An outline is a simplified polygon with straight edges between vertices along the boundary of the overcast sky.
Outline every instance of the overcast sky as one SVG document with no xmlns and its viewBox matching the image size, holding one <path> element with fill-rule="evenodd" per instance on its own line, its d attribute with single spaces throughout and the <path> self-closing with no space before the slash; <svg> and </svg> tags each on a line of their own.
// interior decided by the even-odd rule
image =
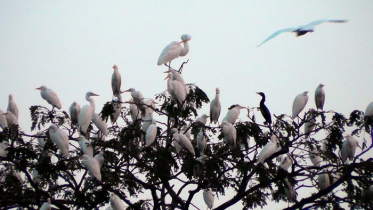
<svg viewBox="0 0 373 210">
<path fill-rule="evenodd" d="M 142 92 L 144 96 L 150 98 L 166 89 L 165 73 L 166 67 L 156 65 L 159 56 L 164 47 L 173 41 L 180 41 L 180 36 L 186 33 L 191 35 L 189 54 L 172 62 L 172 66 L 177 69 L 183 61 L 190 60 L 182 72 L 186 83 L 194 83 L 206 92 L 211 100 L 215 94 L 215 88 L 219 87 L 221 92 L 222 116 L 230 105 L 238 103 L 245 106 L 253 107 L 258 106 L 261 97 L 254 92 L 263 91 L 267 97 L 267 105 L 273 114 L 291 114 L 292 103 L 296 95 L 308 90 L 310 99 L 305 110 L 315 106 L 314 99 L 314 92 L 319 83 L 325 84 L 326 100 L 324 109 L 337 111 L 347 115 L 355 109 L 364 111 L 373 98 L 372 68 L 373 64 L 373 1 L 337 1 L 313 1 L 307 4 L 303 1 L 103 1 L 0 1 L 0 108 L 6 112 L 9 94 L 13 94 L 19 109 L 20 124 L 23 130 L 29 133 L 31 126 L 29 108 L 32 105 L 50 106 L 41 98 L 39 91 L 34 88 L 44 85 L 54 90 L 62 103 L 62 109 L 67 111 L 72 102 L 76 101 L 82 106 L 88 103 L 85 99 L 85 92 L 91 91 L 100 95 L 96 99 L 96 112 L 100 111 L 103 104 L 112 98 L 110 82 L 114 64 L 118 65 L 122 78 L 122 90 L 132 87 Z M 305 24 L 320 19 L 343 19 L 349 22 L 341 24 L 325 23 L 316 27 L 315 32 L 297 38 L 291 33 L 283 33 L 259 47 L 255 47 L 276 30 Z M 207 103 L 198 114 L 208 113 L 209 106 Z M 130 94 L 123 94 L 125 100 L 130 99 Z M 204 204 L 199 204 L 200 207 L 205 208 Z"/>
</svg>

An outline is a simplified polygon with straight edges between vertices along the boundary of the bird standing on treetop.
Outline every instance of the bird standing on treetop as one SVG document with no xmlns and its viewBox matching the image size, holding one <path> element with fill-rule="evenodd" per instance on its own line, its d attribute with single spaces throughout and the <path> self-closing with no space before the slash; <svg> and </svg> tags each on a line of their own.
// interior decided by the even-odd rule
<svg viewBox="0 0 373 210">
<path fill-rule="evenodd" d="M 317 111 L 318 109 L 323 110 L 323 108 L 325 100 L 325 93 L 324 88 L 323 90 L 324 85 L 320 83 L 318 87 L 316 88 L 315 93 L 315 100 Z"/>
<path fill-rule="evenodd" d="M 69 112 L 72 124 L 77 124 L 78 122 L 78 117 L 81 110 L 81 108 L 79 104 L 75 101 L 74 101 L 69 108 Z"/>
<path fill-rule="evenodd" d="M 35 89 L 40 90 L 41 97 L 45 100 L 51 105 L 54 107 L 58 107 L 56 108 L 61 109 L 62 106 L 60 101 L 59 100 L 57 95 L 53 90 L 46 87 L 46 86 L 43 85 Z"/>
<path fill-rule="evenodd" d="M 192 40 L 191 39 L 191 36 L 186 34 L 183 34 L 181 37 L 182 41 L 181 42 L 175 41 L 166 46 L 163 50 L 158 60 L 157 65 L 162 65 L 166 63 L 170 62 L 174 59 L 179 57 L 180 56 L 184 56 L 189 52 L 189 48 L 188 41 Z M 181 43 L 184 43 L 184 49 L 181 45 Z"/>
<path fill-rule="evenodd" d="M 138 92 L 135 88 L 131 88 L 129 89 L 122 92 L 122 93 L 126 92 L 130 92 L 133 99 L 133 102 L 142 113 L 144 112 L 144 106 L 141 104 L 144 104 L 144 99 L 143 95 L 139 90 Z"/>
<path fill-rule="evenodd" d="M 292 32 L 296 33 L 297 38 L 299 36 L 305 35 L 305 34 L 310 32 L 314 32 L 314 27 L 325 22 L 339 23 L 343 23 L 348 21 L 346 20 L 330 20 L 324 19 L 322 20 L 318 20 L 305 25 L 300 26 L 291 28 L 282 29 L 277 31 L 272 34 L 260 44 L 257 47 L 261 46 L 263 44 L 271 39 L 275 37 L 283 32 Z"/>
<path fill-rule="evenodd" d="M 8 111 L 12 112 L 16 117 L 18 120 L 18 108 L 15 102 L 14 102 L 12 94 L 9 94 L 9 97 L 7 111 Z"/>
<path fill-rule="evenodd" d="M 262 98 L 260 102 L 260 109 L 261 113 L 266 121 L 263 123 L 266 124 L 268 123 L 270 125 L 272 122 L 271 118 L 271 114 L 269 110 L 265 104 L 264 105 L 265 99 L 265 94 L 262 92 L 258 92 L 256 93 L 263 97 Z"/>
<path fill-rule="evenodd" d="M 219 99 L 220 93 L 220 92 L 219 88 L 216 88 L 216 94 L 215 98 L 211 101 L 210 106 L 210 123 L 214 122 L 216 124 L 218 121 L 221 111 L 221 104 Z"/>
<path fill-rule="evenodd" d="M 180 82 L 185 88 L 187 94 L 189 93 L 189 89 L 187 87 L 185 82 L 183 78 L 179 72 L 172 68 L 168 68 L 170 69 L 164 72 L 165 73 L 171 73 L 172 75 L 172 80 L 175 80 Z"/>
<path fill-rule="evenodd" d="M 295 119 L 298 115 L 305 107 L 308 101 L 308 91 L 306 91 L 302 93 L 297 95 L 293 102 L 292 113 L 292 119 Z"/>
<path fill-rule="evenodd" d="M 111 85 L 112 87 L 113 97 L 119 97 L 120 93 L 121 83 L 121 76 L 118 70 L 118 68 L 115 64 L 112 68 L 114 69 L 114 71 L 112 75 Z"/>
<path fill-rule="evenodd" d="M 169 73 L 167 77 L 164 79 L 168 79 L 167 84 L 167 89 L 175 103 L 184 110 L 185 110 L 186 106 L 186 103 L 184 102 L 186 98 L 186 92 L 185 88 L 180 82 L 176 80 L 172 80 L 172 73 Z"/>
<path fill-rule="evenodd" d="M 85 97 L 88 102 L 89 100 L 90 104 L 91 105 L 85 105 L 81 110 L 78 116 L 78 124 L 80 128 L 80 131 L 84 133 L 85 135 L 87 132 L 87 130 L 92 120 L 95 113 L 95 103 L 92 97 L 90 96 L 99 96 L 96 94 L 91 92 L 87 92 Z"/>
<path fill-rule="evenodd" d="M 238 118 L 238 117 L 240 113 L 240 109 L 245 109 L 246 107 L 241 106 L 237 104 L 236 105 L 232 105 L 232 106 L 228 108 L 228 111 L 226 115 L 223 120 L 224 121 L 226 121 L 232 124 L 234 124 Z"/>
</svg>

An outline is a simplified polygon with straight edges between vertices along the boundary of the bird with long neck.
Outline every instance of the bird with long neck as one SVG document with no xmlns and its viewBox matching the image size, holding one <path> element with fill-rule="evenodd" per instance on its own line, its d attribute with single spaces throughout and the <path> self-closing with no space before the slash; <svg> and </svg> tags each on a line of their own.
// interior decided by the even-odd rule
<svg viewBox="0 0 373 210">
<path fill-rule="evenodd" d="M 216 88 L 216 94 L 215 98 L 211 101 L 210 106 L 210 123 L 214 122 L 216 124 L 218 121 L 221 111 L 221 104 L 219 99 L 220 93 L 220 92 L 219 88 Z"/>
<path fill-rule="evenodd" d="M 265 119 L 266 121 L 265 120 L 264 124 L 269 124 L 269 126 L 272 122 L 271 118 L 271 114 L 269 110 L 265 104 L 264 104 L 266 97 L 265 99 L 265 94 L 262 92 L 257 92 L 257 94 L 259 94 L 262 98 L 260 102 L 260 109 L 261 113 Z"/>
<path fill-rule="evenodd" d="M 9 98 L 7 110 L 8 111 L 12 112 L 16 117 L 18 120 L 18 108 L 16 104 L 13 99 L 13 95 L 11 94 L 9 94 Z"/>
<path fill-rule="evenodd" d="M 162 65 L 168 63 L 168 67 L 170 67 L 170 62 L 176 58 L 177 58 L 180 56 L 186 56 L 189 51 L 189 45 L 186 43 L 191 40 L 191 36 L 186 34 L 185 34 L 181 36 L 182 41 L 179 42 L 177 41 L 172 42 L 164 48 L 160 55 L 158 60 L 157 65 Z M 182 42 L 184 45 L 184 49 L 181 45 Z"/>
<path fill-rule="evenodd" d="M 87 91 L 85 99 L 91 104 L 83 106 L 78 116 L 78 124 L 80 128 L 80 131 L 84 133 L 85 136 L 87 132 L 87 130 L 94 115 L 95 111 L 95 103 L 92 97 L 90 96 L 98 96 L 97 94 L 90 92 L 88 92 Z"/>
<path fill-rule="evenodd" d="M 118 68 L 115 64 L 112 68 L 114 69 L 114 71 L 112 75 L 111 85 L 112 85 L 113 98 L 115 97 L 119 97 L 120 93 L 121 83 L 121 76 L 118 70 Z"/>
</svg>

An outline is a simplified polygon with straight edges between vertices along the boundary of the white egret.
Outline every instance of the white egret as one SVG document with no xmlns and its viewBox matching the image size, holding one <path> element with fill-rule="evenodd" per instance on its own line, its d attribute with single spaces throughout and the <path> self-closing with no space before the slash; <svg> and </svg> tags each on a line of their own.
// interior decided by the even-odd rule
<svg viewBox="0 0 373 210">
<path fill-rule="evenodd" d="M 88 102 L 89 100 L 90 104 L 91 105 L 85 105 L 81 110 L 78 116 L 78 124 L 80 128 L 80 131 L 84 133 L 85 135 L 87 132 L 87 130 L 91 122 L 95 112 L 95 103 L 93 99 L 94 98 L 89 98 L 92 96 L 99 96 L 96 94 L 91 92 L 87 92 L 85 97 Z"/>
<path fill-rule="evenodd" d="M 184 102 L 186 98 L 186 92 L 185 88 L 180 82 L 176 80 L 172 80 L 172 73 L 169 73 L 167 77 L 164 79 L 168 79 L 167 84 L 167 89 L 170 94 L 172 98 L 179 106 L 180 108 L 181 106 L 184 111 L 186 107 L 186 105 Z"/>
<path fill-rule="evenodd" d="M 10 127 L 14 125 L 18 125 L 18 120 L 14 114 L 12 112 L 8 111 L 4 113 L 1 115 L 5 116 L 7 123 L 8 127 Z"/>
<path fill-rule="evenodd" d="M 146 143 L 146 147 L 150 146 L 155 140 L 156 139 L 157 131 L 156 120 L 154 119 L 152 119 L 152 123 L 147 129 L 145 139 Z"/>
<path fill-rule="evenodd" d="M 68 158 L 69 154 L 69 139 L 66 133 L 63 129 L 59 129 L 56 125 L 52 124 L 49 128 L 49 135 L 51 139 L 61 151 L 61 152 L 65 158 Z"/>
<path fill-rule="evenodd" d="M 49 198 L 48 197 L 47 202 L 44 203 L 39 210 L 51 210 L 52 209 L 51 204 L 51 199 Z"/>
<path fill-rule="evenodd" d="M 321 165 L 322 160 L 320 156 L 319 155 L 319 150 L 318 152 L 317 148 L 313 148 L 313 149 L 309 151 L 309 157 L 314 166 L 320 167 Z"/>
<path fill-rule="evenodd" d="M 0 108 L 0 127 L 3 129 L 7 127 L 8 127 L 8 125 L 6 117 L 4 114 L 4 113 Z"/>
<path fill-rule="evenodd" d="M 121 113 L 122 107 L 122 98 L 120 94 L 119 94 L 117 98 L 118 98 L 118 101 L 113 103 L 113 106 L 114 112 L 111 118 L 111 121 L 113 125 L 117 120 L 119 117 Z"/>
<path fill-rule="evenodd" d="M 104 161 L 103 152 L 100 152 L 94 156 L 94 159 L 98 162 L 100 169 L 101 169 L 104 163 Z"/>
<path fill-rule="evenodd" d="M 315 100 L 317 111 L 318 109 L 323 110 L 325 99 L 325 92 L 323 86 L 324 88 L 324 86 L 321 82 L 317 88 L 316 87 L 315 94 Z"/>
<path fill-rule="evenodd" d="M 341 151 L 342 161 L 345 162 L 348 160 L 352 161 L 355 155 L 356 147 L 358 145 L 357 141 L 354 137 L 349 134 L 348 133 L 345 137 L 346 139 L 343 143 Z"/>
<path fill-rule="evenodd" d="M 7 141 L 3 141 L 0 145 L 0 157 L 4 157 L 4 158 L 6 157 L 8 152 L 7 151 L 6 149 L 9 147 L 9 143 Z"/>
<path fill-rule="evenodd" d="M 207 121 L 207 119 L 210 117 L 208 115 L 204 114 L 203 115 L 198 117 L 196 120 L 196 122 L 200 122 L 204 125 L 206 125 Z"/>
<path fill-rule="evenodd" d="M 189 48 L 188 41 L 190 41 L 192 36 L 185 34 L 181 36 L 182 41 L 180 42 L 176 41 L 172 42 L 164 48 L 160 55 L 158 60 L 157 65 L 162 65 L 171 61 L 174 59 L 179 57 L 180 56 L 184 56 L 189 52 Z M 181 43 L 184 43 L 184 49 L 181 45 Z"/>
<path fill-rule="evenodd" d="M 34 168 L 32 175 L 32 179 L 35 184 L 39 184 L 40 182 L 40 177 L 38 171 L 35 169 Z"/>
<path fill-rule="evenodd" d="M 316 124 L 316 118 L 315 113 L 314 115 L 315 110 L 311 108 L 308 113 L 304 126 L 304 132 L 307 138 L 314 129 Z"/>
<path fill-rule="evenodd" d="M 286 184 L 284 190 L 285 190 L 285 194 L 289 202 L 295 202 L 296 200 L 296 194 L 295 190 L 293 186 L 288 180 L 289 179 L 285 178 L 285 182 Z"/>
<path fill-rule="evenodd" d="M 38 131 L 36 135 L 37 135 L 38 138 L 37 139 L 38 142 L 41 147 L 44 148 L 46 142 L 45 142 L 44 138 L 40 138 L 43 136 L 43 132 L 42 131 Z"/>
<path fill-rule="evenodd" d="M 112 75 L 111 85 L 112 87 L 113 97 L 118 97 L 120 95 L 121 81 L 121 76 L 118 70 L 118 68 L 115 64 L 112 68 L 114 69 L 114 71 Z"/>
<path fill-rule="evenodd" d="M 69 112 L 72 124 L 75 124 L 75 126 L 78 122 L 78 117 L 81 110 L 81 108 L 79 104 L 75 101 L 70 105 L 69 110 Z"/>
<path fill-rule="evenodd" d="M 211 190 L 209 189 L 204 189 L 203 192 L 203 196 L 205 203 L 209 209 L 212 209 L 214 204 L 214 196 Z"/>
<path fill-rule="evenodd" d="M 284 32 L 292 32 L 296 33 L 297 38 L 299 36 L 305 35 L 305 34 L 310 32 L 314 32 L 314 27 L 320 24 L 327 22 L 338 23 L 343 23 L 348 21 L 346 20 L 334 20 L 322 19 L 324 20 L 320 20 L 314 21 L 305 25 L 303 25 L 296 27 L 282 29 L 277 31 L 272 34 L 260 44 L 256 47 L 262 46 L 261 45 L 280 34 Z"/>
<path fill-rule="evenodd" d="M 261 113 L 265 120 L 264 124 L 270 124 L 272 123 L 271 114 L 269 110 L 265 104 L 264 105 L 265 99 L 265 94 L 262 92 L 257 92 L 257 94 L 259 94 L 262 98 L 260 102 L 260 107 L 259 105 Z"/>
<path fill-rule="evenodd" d="M 195 152 L 190 140 L 184 135 L 183 134 L 179 134 L 177 129 L 176 128 L 172 128 L 171 132 L 173 133 L 173 137 L 176 142 L 182 147 L 189 151 L 194 156 L 195 156 Z"/>
<path fill-rule="evenodd" d="M 149 99 L 145 101 L 144 104 L 146 105 L 145 108 L 145 112 L 144 116 L 147 117 L 153 114 L 155 107 L 155 105 L 158 103 L 153 99 Z"/>
<path fill-rule="evenodd" d="M 236 129 L 232 124 L 227 121 L 223 121 L 221 125 L 222 127 L 222 131 L 224 138 L 225 143 L 232 149 L 233 148 L 236 146 L 236 137 L 237 137 L 236 133 L 237 133 Z"/>
<path fill-rule="evenodd" d="M 111 208 L 114 210 L 124 210 L 124 207 L 120 199 L 116 194 L 113 194 L 110 196 L 110 200 L 109 200 Z"/>
<path fill-rule="evenodd" d="M 228 111 L 226 115 L 223 120 L 224 121 L 226 121 L 232 124 L 235 124 L 236 120 L 237 120 L 240 113 L 240 109 L 246 109 L 246 107 L 241 106 L 237 104 L 236 105 L 232 105 L 232 106 L 228 108 Z"/>
<path fill-rule="evenodd" d="M 152 124 L 153 118 L 152 116 L 148 116 L 150 117 L 145 117 L 143 121 L 143 123 L 141 129 L 144 133 L 146 133 L 149 126 Z"/>
<path fill-rule="evenodd" d="M 129 89 L 122 92 L 122 93 L 126 92 L 130 92 L 133 99 L 133 103 L 135 103 L 138 109 L 142 111 L 143 109 L 144 111 L 144 108 L 142 104 L 144 104 L 144 98 L 142 93 L 133 88 L 131 88 Z"/>
<path fill-rule="evenodd" d="M 79 140 L 79 144 L 82 150 L 83 154 L 85 154 L 89 156 L 89 157 L 93 157 L 93 148 L 90 143 L 91 142 L 87 140 L 84 136 L 80 134 L 78 140 Z"/>
<path fill-rule="evenodd" d="M 218 121 L 221 111 L 221 105 L 219 97 L 220 97 L 220 92 L 219 88 L 216 88 L 216 94 L 215 98 L 211 101 L 210 106 L 210 123 L 214 122 L 216 124 Z"/>
<path fill-rule="evenodd" d="M 45 100 L 51 105 L 56 108 L 61 109 L 62 105 L 59 99 L 58 98 L 57 94 L 51 89 L 47 88 L 47 87 L 43 85 L 35 89 L 40 90 L 41 97 Z"/>
<path fill-rule="evenodd" d="M 285 170 L 289 170 L 288 169 L 293 163 L 293 162 L 289 154 L 288 154 L 284 156 L 280 164 L 280 167 Z"/>
<path fill-rule="evenodd" d="M 319 175 L 318 176 L 318 185 L 321 191 L 322 190 L 323 190 L 329 187 L 330 185 L 330 181 L 328 173 L 325 173 L 325 170 L 324 172 L 323 170 L 324 173 L 323 173 Z"/>
<path fill-rule="evenodd" d="M 185 89 L 186 94 L 190 93 L 189 92 L 189 88 L 187 88 L 186 84 L 181 74 L 174 69 L 172 68 L 168 68 L 170 69 L 164 72 L 165 73 L 171 73 L 172 75 L 172 80 L 175 80 L 181 83 Z"/>
<path fill-rule="evenodd" d="M 206 143 L 206 137 L 205 137 L 202 129 L 201 129 L 197 136 L 197 146 L 199 153 L 200 156 L 203 156 L 205 152 L 207 144 Z"/>
<path fill-rule="evenodd" d="M 365 119 L 369 118 L 373 120 L 373 102 L 372 102 L 370 103 L 369 103 L 364 114 L 364 118 L 367 118 Z"/>
<path fill-rule="evenodd" d="M 12 112 L 16 117 L 18 120 L 19 111 L 18 113 L 18 108 L 16 104 L 13 99 L 13 95 L 11 94 L 9 94 L 9 97 L 7 111 L 8 111 Z"/>
<path fill-rule="evenodd" d="M 90 157 L 86 154 L 81 157 L 82 161 L 82 165 L 88 170 L 91 175 L 95 177 L 98 181 L 101 181 L 102 177 L 101 176 L 100 166 L 98 162 L 95 158 Z"/>
<path fill-rule="evenodd" d="M 174 146 L 176 154 L 178 154 L 182 148 L 181 147 L 177 141 L 173 141 L 172 144 Z"/>
<path fill-rule="evenodd" d="M 276 145 L 277 143 L 275 138 L 271 138 L 270 140 L 263 148 L 260 152 L 258 156 L 258 163 L 264 163 L 269 157 L 275 153 Z"/>
<path fill-rule="evenodd" d="M 109 132 L 108 131 L 107 125 L 96 112 L 95 114 L 94 112 L 93 116 L 92 121 L 96 126 L 99 130 L 100 131 L 101 131 L 104 136 L 108 136 Z"/>
<path fill-rule="evenodd" d="M 302 93 L 297 95 L 293 102 L 292 113 L 292 119 L 295 119 L 298 115 L 305 107 L 308 101 L 308 91 L 306 91 Z"/>
<path fill-rule="evenodd" d="M 142 117 L 138 108 L 137 107 L 136 103 L 135 105 L 134 102 L 132 98 L 128 101 L 124 103 L 130 103 L 130 113 L 132 121 L 133 122 L 137 121 L 135 120 L 140 120 Z"/>
</svg>

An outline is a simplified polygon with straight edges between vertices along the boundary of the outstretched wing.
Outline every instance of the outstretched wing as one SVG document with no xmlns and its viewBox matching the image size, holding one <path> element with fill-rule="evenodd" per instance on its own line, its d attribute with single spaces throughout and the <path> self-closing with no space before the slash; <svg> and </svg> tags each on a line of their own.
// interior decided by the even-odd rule
<svg viewBox="0 0 373 210">
<path fill-rule="evenodd" d="M 263 44 L 271 39 L 284 32 L 291 32 L 300 28 L 301 27 L 292 27 L 294 28 L 290 28 L 282 29 L 277 31 L 272 34 L 260 44 L 257 47 L 261 46 Z"/>
<path fill-rule="evenodd" d="M 339 23 L 343 23 L 348 21 L 346 20 L 333 20 L 324 19 L 320 20 L 314 21 L 301 27 L 303 29 L 307 29 L 315 27 L 315 26 L 326 22 Z"/>
</svg>

